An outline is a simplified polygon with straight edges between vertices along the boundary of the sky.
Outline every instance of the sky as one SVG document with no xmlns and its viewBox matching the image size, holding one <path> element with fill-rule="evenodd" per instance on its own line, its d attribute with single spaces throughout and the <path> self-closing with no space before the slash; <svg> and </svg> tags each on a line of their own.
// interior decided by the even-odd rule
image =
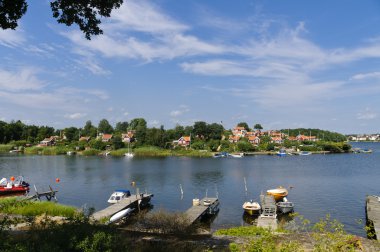
<svg viewBox="0 0 380 252">
<path fill-rule="evenodd" d="M 119 122 L 141 117 L 146 119 L 149 127 L 173 128 L 177 124 L 186 126 L 198 121 L 222 123 L 225 128 L 231 128 L 240 122 L 247 122 L 251 127 L 259 122 L 265 129 L 318 128 L 346 134 L 380 133 L 380 2 L 376 0 L 325 0 L 315 1 L 293 0 L 284 1 L 272 0 L 238 0 L 234 1 L 220 0 L 158 0 L 154 1 L 128 0 L 118 9 L 113 11 L 110 18 L 102 20 L 103 35 L 87 40 L 77 26 L 67 27 L 56 22 L 52 15 L 48 1 L 29 1 L 28 11 L 20 21 L 17 30 L 0 30 L 0 121 L 20 120 L 26 124 L 47 125 L 59 129 L 73 126 L 82 128 L 89 119 L 96 126 L 103 117 L 113 125 Z"/>
</svg>

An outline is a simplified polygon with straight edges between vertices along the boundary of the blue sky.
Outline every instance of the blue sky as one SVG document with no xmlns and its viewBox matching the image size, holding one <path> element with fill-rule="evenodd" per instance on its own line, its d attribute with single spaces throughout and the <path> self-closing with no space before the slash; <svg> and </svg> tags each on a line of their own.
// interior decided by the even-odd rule
<svg viewBox="0 0 380 252">
<path fill-rule="evenodd" d="M 380 2 L 368 0 L 303 1 L 299 0 L 279 1 L 255 1 L 197 0 L 187 1 L 161 0 L 155 1 L 129 0 L 101 24 L 104 34 L 87 41 L 76 26 L 68 27 L 58 24 L 52 17 L 48 1 L 29 1 L 29 8 L 16 31 L 0 30 L 0 121 L 20 120 L 27 124 L 46 125 L 61 128 L 72 126 L 81 127 L 90 119 L 96 126 L 101 119 L 106 118 L 114 125 L 119 121 L 128 121 L 137 117 L 145 117 L 150 127 L 164 125 L 166 129 L 179 125 L 192 125 L 194 121 L 223 122 L 224 127 L 230 128 L 239 122 L 246 122 L 251 126 L 259 122 L 266 129 L 273 129 L 305 127 L 326 129 L 343 133 L 375 133 L 380 132 Z"/>
</svg>

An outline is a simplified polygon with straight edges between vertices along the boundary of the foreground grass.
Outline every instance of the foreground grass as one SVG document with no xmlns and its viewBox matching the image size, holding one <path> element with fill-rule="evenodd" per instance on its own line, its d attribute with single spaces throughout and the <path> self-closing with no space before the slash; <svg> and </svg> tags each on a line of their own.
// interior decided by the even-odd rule
<svg viewBox="0 0 380 252">
<path fill-rule="evenodd" d="M 0 212 L 6 214 L 14 214 L 26 216 L 36 216 L 40 215 L 45 214 L 49 216 L 60 216 L 67 217 L 71 218 L 75 216 L 76 212 L 77 212 L 75 208 L 70 206 L 61 205 L 54 202 L 44 201 L 29 201 L 21 200 L 17 197 L 13 197 L 11 198 L 6 198 L 0 199 Z"/>
<path fill-rule="evenodd" d="M 365 239 L 346 233 L 343 228 L 343 225 L 336 220 L 331 220 L 329 214 L 325 218 L 321 218 L 319 222 L 311 226 L 309 221 L 300 216 L 295 216 L 301 222 L 291 234 L 289 231 L 285 234 L 278 231 L 274 232 L 270 230 L 254 226 L 245 226 L 219 230 L 214 233 L 217 236 L 221 236 L 244 237 L 244 241 L 230 243 L 229 251 L 270 251 L 289 252 L 293 251 L 297 252 L 304 251 L 327 252 L 350 251 L 380 251 L 380 244 L 375 241 L 365 246 L 362 244 Z"/>
</svg>

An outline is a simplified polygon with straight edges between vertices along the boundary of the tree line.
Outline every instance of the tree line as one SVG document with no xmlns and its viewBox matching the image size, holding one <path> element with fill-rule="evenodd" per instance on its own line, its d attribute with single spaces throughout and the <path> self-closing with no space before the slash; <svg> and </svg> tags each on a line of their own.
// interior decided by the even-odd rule
<svg viewBox="0 0 380 252">
<path fill-rule="evenodd" d="M 47 137 L 58 136 L 62 139 L 60 145 L 67 145 L 80 146 L 83 150 L 87 145 L 94 149 L 103 150 L 107 145 L 111 145 L 113 149 L 125 148 L 125 144 L 122 140 L 122 133 L 133 132 L 133 147 L 148 146 L 155 146 L 168 149 L 173 147 L 173 141 L 185 136 L 191 136 L 191 149 L 198 150 L 207 149 L 213 151 L 225 150 L 234 151 L 240 151 L 273 150 L 278 144 L 271 143 L 271 138 L 267 135 L 259 137 L 261 140 L 259 145 L 255 146 L 250 143 L 247 138 L 242 138 L 236 143 L 230 143 L 229 138 L 233 131 L 225 129 L 221 123 L 207 123 L 203 121 L 197 121 L 191 126 L 176 125 L 173 129 L 165 129 L 164 126 L 156 127 L 148 127 L 145 118 L 136 118 L 129 121 L 118 122 L 113 126 L 105 119 L 100 120 L 98 125 L 94 125 L 91 121 L 87 121 L 83 127 L 69 127 L 62 129 L 54 129 L 53 127 L 45 126 L 26 125 L 20 121 L 12 121 L 8 123 L 0 120 L 0 144 L 16 143 L 19 142 L 18 146 L 28 144 L 35 145 Z M 321 140 L 335 142 L 341 142 L 346 141 L 346 137 L 341 134 L 333 132 L 316 129 L 289 129 L 280 131 L 291 136 L 296 136 L 300 134 L 316 136 Z M 251 129 L 246 122 L 241 122 L 236 125 L 245 128 L 246 131 L 261 130 L 264 128 L 259 124 L 255 124 Z M 114 134 L 111 142 L 105 143 L 97 138 L 100 134 Z M 78 142 L 81 136 L 91 137 L 91 142 Z M 284 139 L 283 146 L 288 147 L 294 146 L 293 142 Z"/>
</svg>

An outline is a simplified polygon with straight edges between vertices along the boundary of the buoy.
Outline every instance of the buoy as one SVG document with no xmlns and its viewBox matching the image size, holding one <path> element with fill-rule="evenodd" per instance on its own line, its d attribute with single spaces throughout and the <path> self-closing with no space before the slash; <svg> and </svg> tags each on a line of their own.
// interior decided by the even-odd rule
<svg viewBox="0 0 380 252">
<path fill-rule="evenodd" d="M 13 176 L 9 179 L 12 181 L 16 180 L 15 179 L 15 177 Z"/>
<path fill-rule="evenodd" d="M 56 183 L 58 183 L 60 182 L 60 178 L 56 178 L 55 182 L 56 180 Z"/>
</svg>

